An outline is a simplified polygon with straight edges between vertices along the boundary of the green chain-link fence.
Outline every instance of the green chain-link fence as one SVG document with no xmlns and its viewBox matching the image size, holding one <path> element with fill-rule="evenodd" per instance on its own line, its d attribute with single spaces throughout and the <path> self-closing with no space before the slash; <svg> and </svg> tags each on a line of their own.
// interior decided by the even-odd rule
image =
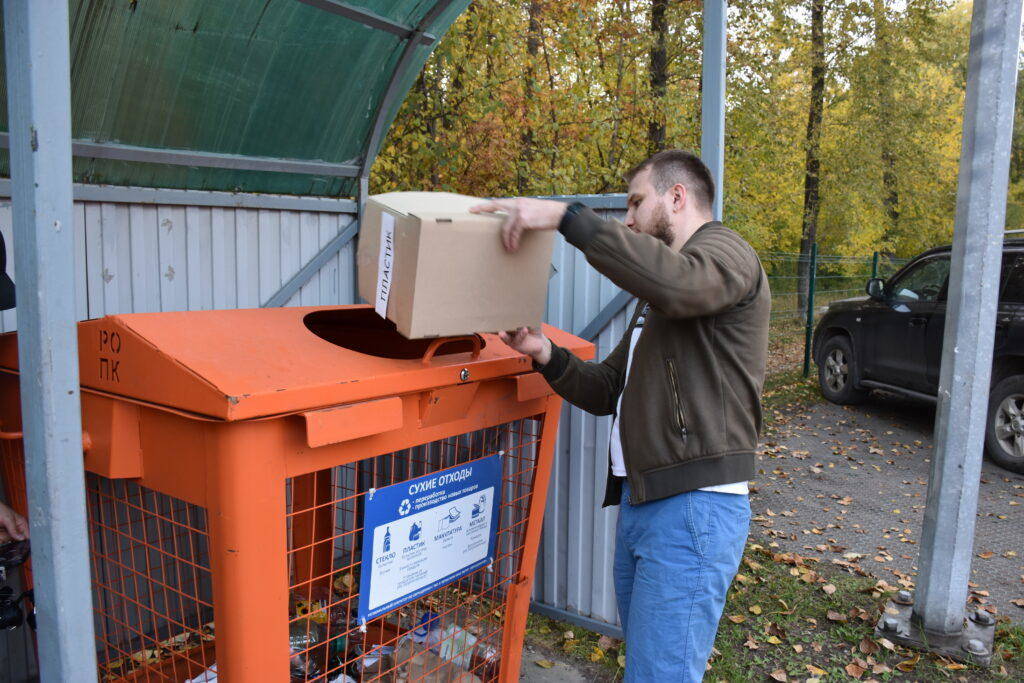
<svg viewBox="0 0 1024 683">
<path fill-rule="evenodd" d="M 815 244 L 810 255 L 784 252 L 768 252 L 760 255 L 772 289 L 772 328 L 773 344 L 777 349 L 792 349 L 803 339 L 804 376 L 809 373 L 810 338 L 815 320 L 833 301 L 864 295 L 866 281 L 872 277 L 888 278 L 906 263 L 908 259 L 897 259 L 878 252 L 860 257 L 819 254 Z"/>
</svg>

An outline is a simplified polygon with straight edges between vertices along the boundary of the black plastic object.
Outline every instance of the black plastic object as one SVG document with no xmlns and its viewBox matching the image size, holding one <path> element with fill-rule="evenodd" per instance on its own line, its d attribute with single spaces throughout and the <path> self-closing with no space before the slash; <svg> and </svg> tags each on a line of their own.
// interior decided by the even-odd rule
<svg viewBox="0 0 1024 683">
<path fill-rule="evenodd" d="M 0 565 L 6 569 L 10 569 L 22 565 L 26 560 L 30 553 L 30 543 L 26 540 L 21 541 L 11 541 L 6 543 L 0 544 Z"/>
<path fill-rule="evenodd" d="M 12 588 L 5 586 L 0 589 L 0 630 L 9 630 L 17 628 L 24 622 L 24 616 L 19 604 L 20 599 L 14 599 Z"/>
<path fill-rule="evenodd" d="M 15 287 L 13 282 L 6 272 L 6 248 L 2 234 L 0 234 L 0 310 L 7 310 L 15 307 Z"/>
</svg>

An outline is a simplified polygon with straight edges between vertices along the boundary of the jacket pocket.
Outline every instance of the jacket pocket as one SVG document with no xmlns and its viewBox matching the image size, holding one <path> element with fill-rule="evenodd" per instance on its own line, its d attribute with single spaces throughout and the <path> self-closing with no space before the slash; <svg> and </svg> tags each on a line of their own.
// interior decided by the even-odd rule
<svg viewBox="0 0 1024 683">
<path fill-rule="evenodd" d="M 688 435 L 686 418 L 683 412 L 678 375 L 674 359 L 668 358 L 666 362 L 671 394 L 673 402 L 675 425 L 682 439 L 686 439 Z"/>
</svg>

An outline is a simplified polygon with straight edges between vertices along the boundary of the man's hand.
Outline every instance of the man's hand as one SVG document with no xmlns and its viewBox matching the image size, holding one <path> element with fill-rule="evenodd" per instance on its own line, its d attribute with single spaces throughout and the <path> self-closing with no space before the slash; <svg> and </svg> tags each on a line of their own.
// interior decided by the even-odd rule
<svg viewBox="0 0 1024 683">
<path fill-rule="evenodd" d="M 509 215 L 502 227 L 502 241 L 507 251 L 514 252 L 518 249 L 522 233 L 526 230 L 552 230 L 557 229 L 567 207 L 564 202 L 527 198 L 496 200 L 471 207 L 470 211 L 474 213 L 487 213 L 504 212 Z"/>
<path fill-rule="evenodd" d="M 13 539 L 19 541 L 27 539 L 29 531 L 27 520 L 9 507 L 0 502 L 0 543 L 4 543 Z"/>
<path fill-rule="evenodd" d="M 515 350 L 531 357 L 540 365 L 545 365 L 551 360 L 551 344 L 547 337 L 537 328 L 522 327 L 517 330 L 499 333 L 501 341 Z"/>
</svg>

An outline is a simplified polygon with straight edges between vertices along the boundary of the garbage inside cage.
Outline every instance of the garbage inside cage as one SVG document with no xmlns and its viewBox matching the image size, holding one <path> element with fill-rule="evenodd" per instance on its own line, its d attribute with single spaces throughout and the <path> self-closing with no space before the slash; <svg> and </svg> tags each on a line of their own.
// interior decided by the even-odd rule
<svg viewBox="0 0 1024 683">
<path fill-rule="evenodd" d="M 433 594 L 422 602 L 426 610 L 401 609 L 362 628 L 342 598 L 332 591 L 314 591 L 313 600 L 293 593 L 291 601 L 289 636 L 290 680 L 294 683 L 313 681 L 345 683 L 352 681 L 388 681 L 477 683 L 497 678 L 500 656 L 502 606 L 499 602 L 481 598 L 456 586 Z M 174 661 L 184 659 L 194 663 L 211 653 L 215 638 L 215 624 L 210 622 L 197 631 L 189 630 L 162 641 L 155 647 L 146 647 L 102 665 L 103 681 L 179 680 L 183 683 L 212 683 L 219 679 L 216 663 L 192 675 L 174 677 Z"/>
</svg>

